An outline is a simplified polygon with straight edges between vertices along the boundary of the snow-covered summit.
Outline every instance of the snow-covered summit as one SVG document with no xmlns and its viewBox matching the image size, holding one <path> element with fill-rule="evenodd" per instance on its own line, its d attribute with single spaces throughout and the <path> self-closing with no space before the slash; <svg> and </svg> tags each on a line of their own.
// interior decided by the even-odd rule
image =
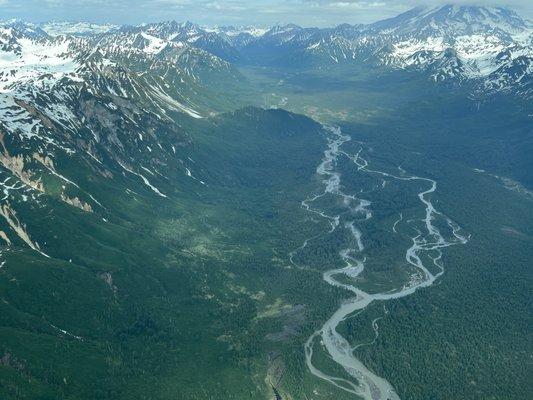
<svg viewBox="0 0 533 400">
<path fill-rule="evenodd" d="M 70 35 L 75 36 L 86 36 L 107 33 L 118 30 L 118 26 L 110 24 L 100 24 L 85 22 L 52 21 L 54 22 L 48 22 L 40 25 L 40 28 L 50 36 Z"/>
<path fill-rule="evenodd" d="M 112 32 L 117 30 L 120 27 L 109 24 L 99 24 L 86 22 L 53 21 L 41 23 L 34 23 L 17 19 L 11 19 L 9 20 L 0 21 L 0 27 L 17 29 L 17 31 L 34 38 L 50 36 L 52 37 L 63 36 L 73 36 L 84 37 Z"/>
<path fill-rule="evenodd" d="M 419 35 L 442 36 L 449 35 L 453 36 L 477 34 L 519 34 L 532 28 L 531 23 L 523 19 L 514 12 L 505 8 L 453 5 L 446 5 L 434 7 L 418 7 L 392 18 L 377 22 L 368 26 L 369 29 L 376 32 L 403 35 Z"/>
<path fill-rule="evenodd" d="M 533 25 L 510 10 L 502 8 L 446 5 L 437 7 L 427 8 L 419 7 L 393 18 L 373 24 L 369 27 L 369 31 L 388 42 L 387 51 L 383 52 L 388 64 L 397 68 L 413 68 L 428 71 L 435 80 L 443 81 L 449 79 L 467 80 L 471 79 L 482 80 L 484 87 L 499 88 L 510 88 L 515 83 L 522 88 L 527 81 L 531 79 L 531 72 L 528 66 L 533 58 Z M 520 73 L 509 74 L 509 70 L 519 70 Z M 521 67 L 513 67 L 517 61 Z M 517 88 L 518 93 L 523 89 Z M 443 65 L 442 60 L 447 60 Z"/>
</svg>

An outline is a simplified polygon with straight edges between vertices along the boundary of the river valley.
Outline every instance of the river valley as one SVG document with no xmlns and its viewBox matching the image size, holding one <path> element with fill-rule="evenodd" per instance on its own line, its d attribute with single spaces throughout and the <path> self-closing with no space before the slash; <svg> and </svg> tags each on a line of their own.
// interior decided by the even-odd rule
<svg viewBox="0 0 533 400">
<path fill-rule="evenodd" d="M 339 325 L 356 312 L 361 312 L 374 302 L 384 302 L 410 295 L 419 289 L 431 286 L 445 271 L 441 259 L 443 249 L 450 246 L 467 243 L 468 238 L 460 233 L 461 228 L 449 218 L 436 209 L 431 200 L 431 196 L 437 189 L 437 181 L 430 179 L 408 174 L 400 166 L 398 175 L 370 168 L 367 160 L 362 157 L 363 147 L 353 155 L 343 150 L 343 146 L 352 139 L 343 133 L 339 127 L 327 127 L 328 145 L 321 163 L 317 168 L 317 174 L 323 178 L 324 192 L 314 195 L 302 202 L 302 207 L 309 212 L 320 216 L 329 222 L 331 228 L 324 234 L 329 235 L 339 229 L 346 229 L 353 239 L 351 247 L 339 249 L 338 255 L 346 266 L 329 270 L 323 273 L 323 279 L 328 284 L 349 292 L 354 296 L 342 302 L 337 311 L 305 343 L 306 362 L 309 370 L 312 374 L 344 391 L 351 393 L 366 400 L 396 400 L 400 398 L 390 383 L 367 368 L 354 354 L 354 350 L 363 344 L 353 346 L 338 331 Z M 417 194 L 420 203 L 424 210 L 423 217 L 406 221 L 415 233 L 411 238 L 411 245 L 405 251 L 405 263 L 416 271 L 409 280 L 397 288 L 383 292 L 365 292 L 356 285 L 358 278 L 364 271 L 367 260 L 365 253 L 364 234 L 358 226 L 358 222 L 373 218 L 370 201 L 343 192 L 342 175 L 336 168 L 341 157 L 346 157 L 359 172 L 372 175 L 383 180 L 382 187 L 389 179 L 401 182 L 417 181 L 427 187 Z M 324 352 L 347 373 L 343 376 L 333 376 L 318 368 L 313 361 L 317 351 Z M 342 204 L 346 205 L 346 213 L 331 215 L 313 203 L 327 195 L 340 198 Z M 291 260 L 294 264 L 294 255 L 312 245 L 316 237 L 304 241 L 303 245 L 291 254 Z M 397 235 L 397 226 L 403 221 L 403 214 L 399 218 L 390 230 Z M 379 334 L 377 319 L 371 323 L 377 338 Z M 430 259 L 431 267 L 425 263 Z"/>
</svg>

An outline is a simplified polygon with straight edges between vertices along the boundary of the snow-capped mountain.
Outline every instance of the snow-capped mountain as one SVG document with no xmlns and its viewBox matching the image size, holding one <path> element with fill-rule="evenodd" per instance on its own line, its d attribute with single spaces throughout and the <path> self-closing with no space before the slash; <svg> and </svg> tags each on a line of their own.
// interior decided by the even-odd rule
<svg viewBox="0 0 533 400">
<path fill-rule="evenodd" d="M 249 27 L 210 27 L 202 26 L 189 22 L 179 23 L 175 21 L 164 22 L 148 24 L 132 27 L 123 27 L 122 32 L 143 32 L 164 41 L 173 42 L 182 42 L 206 51 L 227 61 L 234 62 L 239 61 L 241 56 L 239 48 L 262 36 L 268 29 Z"/>
<path fill-rule="evenodd" d="M 100 47 L 127 60 L 132 57 L 144 65 L 145 61 L 165 57 L 186 59 L 197 67 L 212 64 L 224 69 L 223 61 L 231 64 L 249 64 L 286 66 L 307 65 L 319 67 L 341 64 L 359 64 L 383 70 L 405 70 L 423 74 L 433 81 L 457 84 L 469 82 L 489 92 L 504 91 L 528 94 L 533 46 L 533 25 L 512 11 L 503 8 L 445 5 L 436 7 L 418 7 L 392 18 L 367 25 L 341 25 L 328 29 L 303 28 L 293 24 L 275 26 L 268 29 L 249 27 L 207 27 L 188 22 L 180 23 L 173 21 L 121 27 L 83 23 L 58 22 L 42 24 L 30 24 L 19 21 L 6 21 L 2 25 L 34 38 L 66 36 L 100 40 Z M 195 74 L 185 67 L 184 72 L 189 75 Z M 126 46 L 116 46 L 121 40 Z"/>
<path fill-rule="evenodd" d="M 386 33 L 400 35 L 436 37 L 445 36 L 457 36 L 481 34 L 497 34 L 506 35 L 519 34 L 528 28 L 528 23 L 521 18 L 513 11 L 503 8 L 450 5 L 433 7 L 418 7 L 392 18 L 369 25 L 366 29 L 382 34 Z"/>
<path fill-rule="evenodd" d="M 276 26 L 238 49 L 252 62 L 265 62 L 295 65 L 303 62 L 320 66 L 351 63 L 366 64 L 386 70 L 402 70 L 422 72 L 435 82 L 471 82 L 492 90 L 497 88 L 522 94 L 531 92 L 526 87 L 531 78 L 531 61 L 533 54 L 533 25 L 510 10 L 499 8 L 447 5 L 430 8 L 418 7 L 396 17 L 368 25 L 343 25 L 330 29 L 302 28 L 294 25 Z"/>
<path fill-rule="evenodd" d="M 32 23 L 18 19 L 13 19 L 5 21 L 0 21 L 0 26 L 7 28 L 13 28 L 20 32 L 32 37 L 42 37 L 48 35 L 53 37 L 63 35 L 74 36 L 78 36 L 82 37 L 114 32 L 119 29 L 119 27 L 111 24 L 98 24 L 86 22 L 53 21 L 42 23 Z"/>
<path fill-rule="evenodd" d="M 147 178 L 145 169 L 153 172 L 158 166 L 171 164 L 177 147 L 188 139 L 175 122 L 196 120 L 225 108 L 222 104 L 242 87 L 242 78 L 233 64 L 248 63 L 263 65 L 304 65 L 316 67 L 357 64 L 367 66 L 377 73 L 403 70 L 429 77 L 436 82 L 467 83 L 477 91 L 487 94 L 502 92 L 529 98 L 533 95 L 532 74 L 533 41 L 531 24 L 508 10 L 476 7 L 443 6 L 429 9 L 417 8 L 392 19 L 369 25 L 342 25 L 330 29 L 304 28 L 294 25 L 280 25 L 269 29 L 224 27 L 207 28 L 191 23 L 167 22 L 119 27 L 104 25 L 59 23 L 35 24 L 15 20 L 0 22 L 0 131 L 1 135 L 0 162 L 4 169 L 38 194 L 47 192 L 52 180 L 56 198 L 86 210 L 94 209 L 98 204 L 69 178 L 62 176 L 56 167 L 58 160 L 72 157 L 107 175 L 114 168 L 137 177 L 158 196 L 165 192 L 152 183 L 157 177 Z"/>
<path fill-rule="evenodd" d="M 119 29 L 119 27 L 111 24 L 98 24 L 86 22 L 53 21 L 40 24 L 39 27 L 50 36 L 70 35 L 75 36 L 89 36 L 113 32 Z"/>
<path fill-rule="evenodd" d="M 15 216 L 20 212 L 20 205 L 35 207 L 44 202 L 59 201 L 88 213 L 103 209 L 94 195 L 70 175 L 74 170 L 84 170 L 83 176 L 94 174 L 108 180 L 116 180 L 118 175 L 133 178 L 154 196 L 167 197 L 160 184 L 168 180 L 156 172 L 170 167 L 170 174 L 180 171 L 182 177 L 193 176 L 191 170 L 175 154 L 188 142 L 187 133 L 177 122 L 197 121 L 212 112 L 223 110 L 222 91 L 240 84 L 240 76 L 229 63 L 211 54 L 182 42 L 166 41 L 143 32 L 125 32 L 83 37 L 68 35 L 52 36 L 27 24 L 10 22 L 0 29 L 0 183 L 4 196 L 0 203 L 0 212 L 23 241 L 32 248 L 40 251 L 39 245 L 33 241 Z M 224 102 L 232 98 L 224 95 Z"/>
<path fill-rule="evenodd" d="M 227 92 L 230 87 L 239 85 L 240 77 L 233 63 L 327 66 L 361 64 L 380 71 L 405 70 L 424 75 L 436 82 L 468 83 L 484 93 L 505 92 L 528 97 L 532 95 L 532 68 L 533 46 L 532 25 L 511 11 L 499 8 L 455 6 L 442 6 L 431 8 L 417 8 L 391 19 L 368 25 L 342 25 L 330 29 L 304 28 L 292 24 L 275 26 L 269 29 L 224 27 L 207 28 L 191 23 L 166 22 L 120 27 L 105 25 L 60 23 L 34 24 L 16 20 L 0 22 L 0 114 L 2 126 L 22 140 L 40 141 L 39 146 L 72 149 L 76 147 L 52 134 L 54 124 L 74 132 L 88 132 L 79 122 L 90 118 L 78 106 L 80 95 L 99 99 L 93 103 L 103 103 L 107 113 L 120 112 L 118 104 L 127 100 L 143 107 L 143 111 L 163 120 L 170 114 L 176 113 L 197 119 L 217 110 L 216 90 Z M 121 143 L 113 155 L 121 154 L 122 140 L 112 139 L 112 143 Z M 135 132 L 135 119 L 130 116 L 123 121 L 134 121 L 131 130 Z"/>
<path fill-rule="evenodd" d="M 382 55 L 388 60 L 388 64 L 398 68 L 412 68 L 430 71 L 432 78 L 439 81 L 449 79 L 465 80 L 470 79 L 493 79 L 503 62 L 508 63 L 519 57 L 531 58 L 533 54 L 531 43 L 532 26 L 513 12 L 499 8 L 470 7 L 462 6 L 444 6 L 436 8 L 424 9 L 418 8 L 392 19 L 371 25 L 369 30 L 387 39 L 390 43 L 387 50 Z M 446 67 L 441 67 L 441 59 L 449 59 Z M 450 61 L 454 67 L 450 68 Z"/>
<path fill-rule="evenodd" d="M 39 25 L 27 22 L 17 19 L 10 19 L 12 20 L 0 21 L 0 27 L 6 29 L 12 28 L 13 29 L 20 34 L 23 34 L 29 37 L 34 38 L 44 37 L 48 35 Z"/>
<path fill-rule="evenodd" d="M 201 85 L 224 75 L 224 79 L 235 79 L 237 73 L 228 62 L 185 42 L 157 37 L 140 30 L 84 37 L 68 35 L 51 36 L 43 31 L 27 33 L 32 25 L 19 23 L 21 30 L 11 24 L 0 29 L 1 70 L 0 75 L 1 90 L 4 92 L 29 85 L 54 85 L 68 79 L 90 85 L 102 80 L 106 73 L 115 70 L 126 70 L 138 81 L 146 80 L 148 76 L 157 77 L 166 70 L 166 78 L 172 77 L 176 81 L 172 89 L 178 97 L 195 85 Z M 85 75 L 90 68 L 97 68 L 101 73 L 95 81 L 85 80 Z M 119 91 L 125 96 L 133 96 L 136 92 L 130 88 L 120 88 Z"/>
</svg>

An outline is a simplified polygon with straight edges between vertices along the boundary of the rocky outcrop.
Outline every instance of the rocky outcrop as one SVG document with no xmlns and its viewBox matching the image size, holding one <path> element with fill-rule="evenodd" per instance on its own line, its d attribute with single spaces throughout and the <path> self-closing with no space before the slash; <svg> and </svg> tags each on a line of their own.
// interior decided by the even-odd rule
<svg viewBox="0 0 533 400">
<path fill-rule="evenodd" d="M 92 206 L 89 204 L 82 201 L 77 197 L 71 198 L 62 193 L 61 196 L 61 200 L 68 204 L 87 212 L 93 212 Z"/>
<path fill-rule="evenodd" d="M 29 247 L 38 252 L 48 257 L 45 253 L 42 252 L 38 244 L 31 239 L 26 229 L 26 227 L 19 219 L 16 214 L 15 210 L 11 208 L 9 204 L 0 205 L 0 215 L 4 217 L 4 218 L 8 224 L 19 237 L 22 241 L 26 243 Z"/>
</svg>

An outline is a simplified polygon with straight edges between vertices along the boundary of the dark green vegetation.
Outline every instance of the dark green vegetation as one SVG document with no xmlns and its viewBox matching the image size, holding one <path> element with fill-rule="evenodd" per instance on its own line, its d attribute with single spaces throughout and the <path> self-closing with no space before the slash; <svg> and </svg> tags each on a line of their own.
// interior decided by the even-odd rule
<svg viewBox="0 0 533 400">
<path fill-rule="evenodd" d="M 100 191 L 94 182 L 95 197 L 122 217 L 105 222 L 95 215 L 87 216 L 66 206 L 57 206 L 41 224 L 29 214 L 21 215 L 22 219 L 31 221 L 32 238 L 40 243 L 39 229 L 64 245 L 55 249 L 51 242 L 47 250 L 53 256 L 69 255 L 72 262 L 44 258 L 31 250 L 13 249 L 5 251 L 6 264 L 1 271 L 1 398 L 103 398 L 175 398 L 177 392 L 180 398 L 258 398 L 269 388 L 265 383 L 266 357 L 263 331 L 256 316 L 266 304 L 273 303 L 284 290 L 274 278 L 282 266 L 272 267 L 275 248 L 287 245 L 282 238 L 294 236 L 301 217 L 298 211 L 299 200 L 314 186 L 313 174 L 324 145 L 320 126 L 306 118 L 279 111 L 264 111 L 250 108 L 204 121 L 194 127 L 195 145 L 182 150 L 201 167 L 193 171 L 209 184 L 204 185 L 184 175 L 174 181 L 176 194 L 163 200 L 141 185 L 129 186 L 143 194 L 130 194 L 119 203 L 112 203 L 117 193 Z M 280 255 L 285 258 L 286 248 L 281 248 Z M 53 215 L 62 212 L 61 219 Z"/>
<path fill-rule="evenodd" d="M 403 399 L 446 399 L 457 398 L 480 399 L 528 399 L 532 392 L 531 294 L 533 247 L 533 198 L 531 194 L 533 165 L 531 155 L 533 135 L 527 103 L 518 99 L 495 98 L 473 101 L 466 99 L 463 90 L 431 86 L 413 76 L 400 79 L 369 80 L 368 75 L 355 76 L 345 83 L 332 70 L 322 81 L 318 72 L 294 73 L 279 70 L 276 74 L 261 75 L 259 81 L 272 98 L 287 98 L 285 107 L 312 114 L 325 121 L 340 123 L 353 138 L 363 142 L 366 154 L 374 167 L 394 171 L 399 164 L 409 172 L 437 180 L 439 185 L 434 203 L 472 235 L 468 245 L 449 248 L 444 253 L 445 274 L 437 285 L 414 295 L 387 304 L 388 314 L 383 314 L 383 304 L 376 303 L 366 312 L 347 323 L 347 333 L 355 343 L 370 341 L 375 337 L 370 325 L 373 318 L 385 317 L 378 322 L 380 335 L 374 345 L 360 347 L 356 352 L 370 368 L 390 381 Z M 383 214 L 380 219 L 391 224 L 397 217 L 397 211 L 409 206 L 401 191 L 371 206 Z M 369 264 L 369 269 L 392 271 L 385 254 L 381 265 Z M 366 187 L 365 178 L 353 176 L 354 188 Z M 314 253 L 312 262 L 320 264 L 319 257 L 327 260 L 329 255 Z M 388 251 L 408 244 L 382 243 Z M 376 227 L 363 227 L 367 236 L 380 226 L 375 220 Z M 281 75 L 286 85 L 276 86 Z"/>
<path fill-rule="evenodd" d="M 441 283 L 426 291 L 390 304 L 389 313 L 380 325 L 380 336 L 376 345 L 360 349 L 363 360 L 377 372 L 389 377 L 403 398 L 527 399 L 532 394 L 531 333 L 531 262 L 533 255 L 533 229 L 532 198 L 523 188 L 512 186 L 493 175 L 512 177 L 531 188 L 531 146 L 533 134 L 525 109 L 496 99 L 476 110 L 473 105 L 443 96 L 401 107 L 397 114 L 404 117 L 382 122 L 396 129 L 379 131 L 354 126 L 360 137 L 388 162 L 402 165 L 406 170 L 432 177 L 439 182 L 438 206 L 472 235 L 468 246 L 453 247 L 444 252 L 446 271 Z M 487 169 L 485 173 L 474 171 L 473 168 Z"/>
<path fill-rule="evenodd" d="M 56 189 L 37 211 L 21 200 L 15 209 L 32 237 L 51 258 L 46 258 L 19 241 L 1 251 L 5 263 L 0 270 L 0 399 L 272 399 L 274 386 L 283 399 L 353 399 L 309 374 L 304 361 L 303 344 L 349 294 L 323 283 L 322 272 L 339 264 L 337 248 L 348 239 L 341 234 L 317 238 L 315 245 L 295 257 L 297 267 L 289 263 L 289 254 L 307 238 L 327 231 L 328 223 L 301 210 L 300 201 L 322 189 L 315 172 L 326 144 L 322 127 L 308 118 L 284 111 L 246 108 L 198 121 L 172 114 L 175 124 L 148 119 L 139 122 L 153 130 L 165 149 L 176 144 L 176 155 L 158 163 L 148 154 L 133 160 L 162 174 L 142 172 L 167 198 L 160 197 L 137 177 L 111 164 L 113 149 L 105 160 L 112 181 L 96 170 L 90 175 L 81 160 L 56 159 L 57 167 L 103 204 L 88 214 L 57 200 L 61 184 L 51 182 L 47 187 Z M 360 347 L 356 352 L 373 371 L 389 380 L 404 399 L 529 399 L 532 392 L 531 296 L 533 247 L 532 161 L 533 137 L 525 102 L 511 98 L 467 99 L 467 90 L 436 86 L 424 78 L 402 73 L 379 74 L 352 68 L 308 71 L 241 69 L 257 89 L 239 103 L 277 105 L 343 127 L 343 131 L 363 143 L 363 153 L 373 166 L 392 172 L 400 165 L 407 171 L 439 181 L 433 203 L 472 235 L 468 245 L 449 248 L 444 253 L 445 274 L 437 284 L 401 300 L 374 305 L 341 327 L 354 343 L 372 341 L 371 321 L 379 316 L 379 337 L 374 345 Z M 383 238 L 402 209 L 413 209 L 418 187 L 393 186 L 387 190 L 368 194 L 376 217 L 363 227 L 373 258 L 361 284 L 368 287 L 402 280 L 402 253 L 410 242 L 406 235 L 390 243 Z M 369 190 L 380 181 L 356 172 L 351 163 L 340 164 L 347 191 Z M 324 355 L 317 363 L 341 375 Z M 122 139 L 130 152 L 140 143 Z M 345 149 L 354 154 L 360 145 L 348 143 Z M 10 231 L 3 219 L 1 230 Z"/>
</svg>

